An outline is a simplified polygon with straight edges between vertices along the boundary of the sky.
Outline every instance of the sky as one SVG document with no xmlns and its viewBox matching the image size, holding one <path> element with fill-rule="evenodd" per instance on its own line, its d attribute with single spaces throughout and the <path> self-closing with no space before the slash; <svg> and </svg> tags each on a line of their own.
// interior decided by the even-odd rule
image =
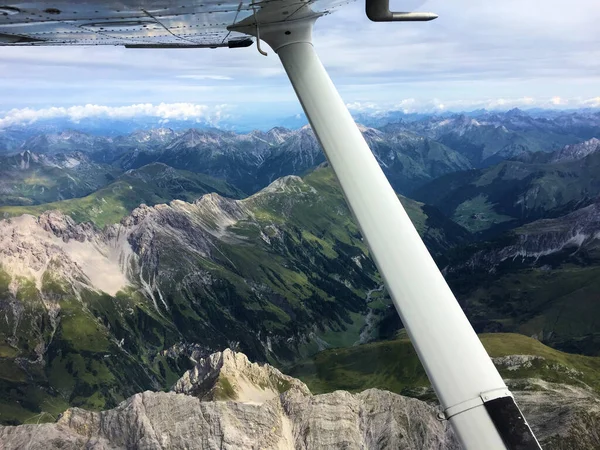
<svg viewBox="0 0 600 450">
<path fill-rule="evenodd" d="M 314 45 L 330 75 L 351 110 L 361 112 L 396 110 L 415 112 L 451 110 L 530 108 L 559 108 L 600 107 L 600 5 L 597 0 L 489 0 L 477 2 L 470 0 L 407 0 L 392 3 L 392 9 L 435 11 L 440 18 L 427 23 L 371 23 L 364 14 L 364 2 L 358 1 L 318 20 L 314 32 Z M 238 49 L 134 50 L 117 47 L 0 48 L 0 127 L 44 116 L 90 117 L 112 114 L 119 117 L 147 113 L 159 117 L 188 117 L 192 114 L 217 121 L 224 116 L 259 114 L 285 117 L 299 112 L 300 108 L 276 55 L 271 50 L 265 58 L 253 47 Z"/>
</svg>

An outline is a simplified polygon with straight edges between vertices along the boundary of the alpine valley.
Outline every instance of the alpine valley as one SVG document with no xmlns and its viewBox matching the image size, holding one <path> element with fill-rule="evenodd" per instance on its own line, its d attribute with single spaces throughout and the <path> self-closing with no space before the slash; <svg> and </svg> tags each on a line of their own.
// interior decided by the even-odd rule
<svg viewBox="0 0 600 450">
<path fill-rule="evenodd" d="M 459 448 L 449 428 L 435 419 L 435 398 L 346 204 L 335 177 L 309 127 L 240 133 L 212 128 L 166 128 L 137 121 L 134 128 L 110 133 L 97 123 L 93 130 L 49 123 L 0 129 L 0 424 L 0 440 L 10 449 L 31 441 L 33 448 L 186 448 L 186 439 L 202 434 L 202 448 Z M 596 110 L 527 112 L 515 111 L 413 116 L 400 113 L 360 117 L 362 133 L 494 361 L 514 392 L 545 448 L 598 448 L 600 419 L 600 177 L 600 114 Z M 345 416 L 334 430 L 323 425 Z"/>
</svg>

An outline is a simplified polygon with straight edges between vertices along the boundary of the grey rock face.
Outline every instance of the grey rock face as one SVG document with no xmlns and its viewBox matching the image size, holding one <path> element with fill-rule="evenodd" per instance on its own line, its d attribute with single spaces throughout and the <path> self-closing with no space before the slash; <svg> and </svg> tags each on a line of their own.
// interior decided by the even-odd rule
<svg viewBox="0 0 600 450">
<path fill-rule="evenodd" d="M 524 368 L 531 368 L 534 361 L 542 361 L 545 359 L 543 357 L 535 355 L 508 355 L 508 356 L 492 358 L 492 360 L 497 368 L 504 368 L 509 371 L 515 371 Z"/>
<path fill-rule="evenodd" d="M 95 237 L 96 231 L 91 223 L 77 224 L 71 217 L 58 211 L 52 210 L 42 213 L 38 219 L 38 223 L 44 230 L 54 234 L 55 236 L 59 237 L 65 242 L 74 239 L 80 242 L 91 240 Z"/>
<path fill-rule="evenodd" d="M 355 395 L 342 391 L 306 398 L 291 393 L 282 397 L 283 408 L 292 421 L 295 439 L 293 448 L 305 450 L 321 448 L 340 449 L 459 449 L 458 445 L 447 423 L 441 422 L 436 418 L 435 409 L 422 401 L 375 389 L 370 389 Z"/>
<path fill-rule="evenodd" d="M 278 397 L 281 392 L 293 390 L 305 395 L 311 395 L 308 387 L 300 381 L 284 374 L 269 365 L 260 365 L 256 363 L 251 363 L 244 354 L 227 349 L 222 352 L 218 352 L 200 360 L 194 368 L 186 372 L 175 384 L 172 389 L 175 392 L 195 396 L 203 400 L 217 400 L 230 399 L 248 403 L 261 404 L 268 400 Z"/>
<path fill-rule="evenodd" d="M 589 389 L 567 385 L 546 382 L 538 379 L 511 381 L 506 382 L 514 394 L 518 404 L 544 449 L 592 450 L 600 448 L 600 398 Z"/>
<path fill-rule="evenodd" d="M 355 395 L 342 391 L 318 396 L 305 395 L 293 389 L 260 405 L 237 402 L 204 402 L 197 398 L 183 394 L 146 392 L 133 396 L 113 410 L 97 413 L 74 408 L 67 411 L 56 424 L 32 425 L 0 428 L 0 437 L 6 450 L 22 448 L 27 445 L 32 449 L 63 449 L 88 448 L 97 450 L 120 449 L 352 449 L 459 449 L 447 425 L 436 420 L 434 408 L 420 401 L 374 389 Z"/>
<path fill-rule="evenodd" d="M 279 449 L 413 449 L 452 450 L 460 448 L 447 424 L 436 419 L 436 409 L 422 401 L 375 389 L 371 389 L 359 394 L 337 391 L 329 394 L 313 396 L 305 385 L 269 366 L 250 363 L 244 355 L 227 350 L 201 360 L 196 368 L 188 372 L 174 387 L 175 392 L 146 392 L 134 395 L 114 409 L 101 412 L 91 412 L 76 408 L 68 409 L 55 424 L 25 425 L 14 427 L 0 427 L 0 440 L 5 450 L 27 448 L 32 449 L 92 449 L 96 450 L 131 449 Z M 237 397 L 238 401 L 205 401 L 225 379 Z M 277 388 L 283 381 L 287 390 L 280 394 Z M 194 393 L 189 395 L 177 392 Z"/>
<path fill-rule="evenodd" d="M 554 155 L 551 161 L 554 162 L 558 162 L 571 161 L 585 158 L 588 155 L 600 151 L 600 140 L 596 138 L 593 138 L 578 144 L 568 145 L 562 149 L 554 153 Z"/>
</svg>

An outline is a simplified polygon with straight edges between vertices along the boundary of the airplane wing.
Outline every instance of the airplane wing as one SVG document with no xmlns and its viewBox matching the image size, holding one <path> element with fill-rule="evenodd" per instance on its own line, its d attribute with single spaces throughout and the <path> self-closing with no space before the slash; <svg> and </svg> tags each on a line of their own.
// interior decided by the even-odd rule
<svg viewBox="0 0 600 450">
<path fill-rule="evenodd" d="M 274 13 L 272 19 L 279 21 L 296 20 L 309 4 L 311 12 L 322 15 L 343 4 L 348 4 L 348 0 L 318 0 L 314 1 L 282 0 L 269 0 L 260 2 L 228 0 L 96 0 L 88 1 L 41 0 L 33 2 L 12 2 L 6 5 L 0 4 L 0 46 L 31 46 L 112 45 L 143 48 L 247 47 L 254 41 L 247 35 L 227 28 L 252 18 L 256 11 L 267 9 Z"/>
</svg>

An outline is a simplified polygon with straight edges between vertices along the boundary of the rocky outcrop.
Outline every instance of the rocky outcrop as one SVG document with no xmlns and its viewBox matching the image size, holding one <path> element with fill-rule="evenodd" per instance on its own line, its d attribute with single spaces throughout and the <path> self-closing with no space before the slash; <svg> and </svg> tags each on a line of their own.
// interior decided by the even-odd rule
<svg viewBox="0 0 600 450">
<path fill-rule="evenodd" d="M 126 261 L 131 253 L 130 245 L 118 239 L 111 240 L 97 230 L 90 224 L 77 224 L 69 217 L 57 211 L 49 211 L 42 214 L 37 219 L 32 216 L 25 215 L 12 219 L 0 221 L 0 266 L 11 275 L 34 280 L 38 289 L 42 289 L 42 278 L 49 268 L 55 276 L 69 282 L 73 287 L 82 286 L 106 292 L 112 295 L 128 285 Z"/>
<path fill-rule="evenodd" d="M 77 224 L 72 218 L 58 211 L 51 210 L 41 214 L 37 221 L 41 228 L 50 233 L 61 238 L 65 243 L 72 239 L 82 242 L 93 239 L 95 231 L 93 225 L 90 223 Z"/>
<path fill-rule="evenodd" d="M 591 154 L 600 151 L 600 140 L 596 138 L 593 138 L 577 144 L 567 145 L 562 149 L 554 152 L 551 162 L 561 162 L 572 161 L 582 159 Z"/>
<path fill-rule="evenodd" d="M 30 425 L 0 428 L 0 437 L 6 450 L 23 448 L 36 449 L 71 449 L 92 448 L 96 450 L 137 449 L 326 449 L 459 449 L 447 425 L 437 420 L 433 408 L 420 401 L 373 389 L 356 395 L 341 391 L 313 397 L 290 391 L 261 405 L 232 402 L 204 402 L 194 397 L 180 394 L 146 392 L 133 396 L 113 410 L 98 413 L 75 409 L 68 410 L 56 424 Z"/>
<path fill-rule="evenodd" d="M 518 405 L 530 424 L 537 438 L 546 450 L 552 449 L 587 450 L 600 448 L 600 398 L 588 388 L 547 382 L 537 379 L 507 381 L 507 384 L 514 394 Z"/>
<path fill-rule="evenodd" d="M 260 404 L 277 397 L 283 392 L 290 390 L 294 390 L 304 395 L 311 395 L 306 385 L 298 380 L 283 374 L 278 370 L 269 365 L 260 365 L 249 361 L 245 354 L 226 349 L 222 352 L 218 352 L 200 360 L 194 368 L 186 372 L 182 377 L 173 387 L 173 391 L 189 395 L 193 395 L 204 400 L 220 400 L 229 399 L 241 402 Z"/>
<path fill-rule="evenodd" d="M 72 449 L 89 448 L 97 450 L 134 449 L 321 449 L 409 449 L 453 450 L 459 447 L 447 424 L 437 419 L 435 408 L 422 401 L 375 389 L 356 394 L 340 391 L 313 397 L 305 385 L 269 366 L 250 363 L 244 355 L 227 350 L 200 361 L 197 366 L 174 385 L 175 392 L 146 392 L 134 395 L 114 409 L 102 412 L 91 412 L 76 408 L 68 409 L 55 424 L 23 425 L 16 427 L 0 427 L 0 439 L 5 450 L 24 448 L 35 449 Z M 229 380 L 230 386 L 238 397 L 238 401 L 213 401 L 215 390 L 224 379 Z"/>
<path fill-rule="evenodd" d="M 581 249 L 597 251 L 600 246 L 600 199 L 596 199 L 594 203 L 559 218 L 538 220 L 513 230 L 512 241 L 509 245 L 498 246 L 474 252 L 466 261 L 445 269 L 451 272 L 464 268 L 492 269 L 504 261 L 512 259 L 526 260 L 528 259 L 535 263 L 542 257 L 549 256 L 564 251 L 574 253 Z"/>
<path fill-rule="evenodd" d="M 202 359 L 175 384 L 171 392 L 145 392 L 134 395 L 113 409 L 101 412 L 92 412 L 77 408 L 68 409 L 54 424 L 28 425 L 0 427 L 0 440 L 3 450 L 21 449 L 76 449 L 87 448 L 97 450 L 136 449 L 271 449 L 276 450 L 298 449 L 398 449 L 459 450 L 459 445 L 448 423 L 438 419 L 435 407 L 423 401 L 376 389 L 369 389 L 357 394 L 340 391 L 313 396 L 303 382 L 285 375 L 271 366 L 252 363 L 243 354 L 226 350 Z M 507 381 L 522 410 L 545 449 L 599 449 L 600 399 L 589 388 L 550 383 L 535 378 Z M 503 358 L 501 363 L 507 366 L 526 367 L 536 358 L 526 355 Z"/>
</svg>

